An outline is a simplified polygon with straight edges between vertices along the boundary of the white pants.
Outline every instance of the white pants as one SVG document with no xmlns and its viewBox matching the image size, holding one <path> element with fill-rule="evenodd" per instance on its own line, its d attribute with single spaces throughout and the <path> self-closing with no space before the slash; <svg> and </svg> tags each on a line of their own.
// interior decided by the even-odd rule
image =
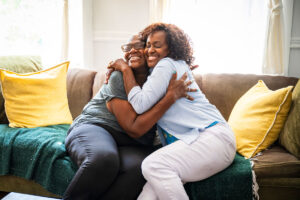
<svg viewBox="0 0 300 200">
<path fill-rule="evenodd" d="M 141 193 L 138 198 L 140 200 L 154 200 L 158 199 L 162 200 L 166 200 L 170 199 L 175 200 L 182 200 L 189 199 L 183 186 L 184 183 L 197 181 L 205 179 L 223 170 L 231 164 L 235 156 L 236 150 L 235 137 L 231 129 L 226 125 L 218 123 L 218 124 L 211 127 L 200 133 L 200 135 L 195 142 L 191 144 L 187 144 L 180 140 L 179 140 L 156 151 L 146 157 L 142 164 L 142 173 L 147 181 Z"/>
</svg>

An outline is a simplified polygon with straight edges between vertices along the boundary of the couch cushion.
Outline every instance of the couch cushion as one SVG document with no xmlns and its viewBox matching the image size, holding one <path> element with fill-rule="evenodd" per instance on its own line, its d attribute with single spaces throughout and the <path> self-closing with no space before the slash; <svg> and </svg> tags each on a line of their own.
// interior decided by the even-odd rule
<svg viewBox="0 0 300 200">
<path fill-rule="evenodd" d="M 5 70 L 0 71 L 2 90 L 5 101 L 5 108 L 10 127 L 25 127 L 29 128 L 60 124 L 72 124 L 72 117 L 69 109 L 67 97 L 66 78 L 69 62 L 65 62 L 63 63 L 48 69 L 36 72 L 21 74 Z"/>
<path fill-rule="evenodd" d="M 9 70 L 14 72 L 21 73 L 26 73 L 31 72 L 38 71 L 42 69 L 41 60 L 40 56 L 0 56 L 0 68 Z"/>
<path fill-rule="evenodd" d="M 24 73 L 33 72 L 37 71 L 42 70 L 41 62 L 41 58 L 38 56 L 0 56 L 0 68 L 19 73 Z M 4 105 L 4 99 L 2 95 L 2 92 L 0 92 L 0 123 L 8 124 L 8 120 L 6 116 Z"/>
<path fill-rule="evenodd" d="M 290 111 L 283 129 L 280 135 L 279 141 L 281 145 L 285 147 L 288 151 L 300 159 L 300 82 L 299 80 L 293 92 L 292 97 L 292 105 Z"/>
<path fill-rule="evenodd" d="M 239 153 L 247 158 L 253 157 L 259 152 L 265 149 L 275 142 L 278 138 L 290 108 L 292 97 L 292 90 L 293 86 L 290 86 L 273 91 L 268 89 L 269 88 L 261 80 L 255 85 L 240 98 L 234 107 L 230 115 L 228 122 L 235 134 L 236 140 L 237 150 Z"/>
<path fill-rule="evenodd" d="M 300 160 L 288 152 L 282 147 L 278 145 L 276 145 L 271 148 L 267 150 L 263 151 L 262 155 L 258 156 L 253 159 L 254 163 L 254 167 L 253 168 L 257 177 L 257 178 L 261 179 L 262 178 L 300 178 Z"/>
<path fill-rule="evenodd" d="M 263 178 L 261 179 L 257 179 L 257 181 L 259 185 L 259 189 L 258 191 L 260 199 L 265 200 L 299 200 L 300 194 L 300 178 Z"/>
<path fill-rule="evenodd" d="M 252 86 L 256 84 L 258 80 L 263 80 L 270 90 L 276 90 L 291 85 L 293 86 L 297 84 L 298 78 L 291 77 L 277 76 L 264 75 L 242 74 L 203 74 L 202 77 L 201 84 L 199 85 L 202 91 L 206 96 L 210 102 L 218 108 L 225 119 L 228 120 L 230 114 L 235 104 L 242 95 L 249 90 Z M 196 81 L 198 82 L 198 78 Z"/>
<path fill-rule="evenodd" d="M 93 87 L 95 76 L 97 72 L 95 71 L 84 69 L 75 68 L 71 68 L 68 72 L 67 79 L 67 90 L 68 96 L 69 106 L 73 119 L 75 119 L 82 111 L 84 106 L 89 102 L 92 97 Z"/>
</svg>

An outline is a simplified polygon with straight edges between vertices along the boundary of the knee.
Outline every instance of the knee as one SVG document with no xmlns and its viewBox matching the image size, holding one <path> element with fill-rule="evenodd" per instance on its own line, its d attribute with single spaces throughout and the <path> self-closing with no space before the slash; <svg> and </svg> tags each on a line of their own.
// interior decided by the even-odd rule
<svg viewBox="0 0 300 200">
<path fill-rule="evenodd" d="M 107 176 L 113 175 L 118 173 L 120 165 L 118 151 L 113 149 L 102 149 L 101 151 L 89 152 L 87 152 L 87 155 L 82 164 L 82 167 L 86 168 L 90 171 L 96 176 L 96 174 L 107 174 Z"/>
<path fill-rule="evenodd" d="M 106 173 L 109 175 L 113 175 L 117 173 L 119 169 L 120 164 L 118 150 L 113 146 L 108 146 L 101 148 L 102 147 L 96 148 L 95 149 L 95 145 L 89 144 L 84 144 L 80 142 L 78 138 L 76 138 L 66 144 L 66 147 L 69 154 L 72 159 L 77 165 L 78 167 L 82 168 L 87 172 L 97 174 Z"/>
<path fill-rule="evenodd" d="M 142 173 L 146 180 L 147 179 L 148 181 L 148 177 L 156 175 L 154 174 L 160 171 L 159 170 L 163 168 L 163 166 L 159 161 L 159 159 L 156 159 L 150 156 L 147 157 L 147 159 L 146 157 L 142 163 L 142 167 L 141 165 L 142 171 Z"/>
<path fill-rule="evenodd" d="M 66 139 L 65 140 L 65 147 L 68 154 L 71 157 L 72 161 L 76 163 L 79 168 L 86 158 L 86 155 L 85 150 L 76 137 L 72 137 L 72 135 L 68 135 Z"/>
</svg>

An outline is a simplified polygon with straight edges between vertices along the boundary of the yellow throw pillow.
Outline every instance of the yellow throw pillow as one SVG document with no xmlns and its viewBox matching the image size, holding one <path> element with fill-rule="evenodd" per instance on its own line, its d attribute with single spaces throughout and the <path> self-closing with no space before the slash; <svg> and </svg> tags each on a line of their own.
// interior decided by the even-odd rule
<svg viewBox="0 0 300 200">
<path fill-rule="evenodd" d="M 69 61 L 42 71 L 24 74 L 20 74 L 5 70 L 0 70 L 0 75 L 3 95 L 5 100 L 5 108 L 10 127 L 23 127 L 30 128 L 37 127 L 60 124 L 72 124 L 72 117 L 69 109 L 67 95 L 66 78 Z"/>
<path fill-rule="evenodd" d="M 275 91 L 269 90 L 262 80 L 261 80 L 242 96 L 235 105 L 230 115 L 228 122 L 234 132 L 236 137 L 237 151 L 246 158 L 250 158 L 254 156 L 259 152 L 267 148 L 276 141 L 283 126 L 289 111 L 292 99 L 292 85 Z"/>
</svg>

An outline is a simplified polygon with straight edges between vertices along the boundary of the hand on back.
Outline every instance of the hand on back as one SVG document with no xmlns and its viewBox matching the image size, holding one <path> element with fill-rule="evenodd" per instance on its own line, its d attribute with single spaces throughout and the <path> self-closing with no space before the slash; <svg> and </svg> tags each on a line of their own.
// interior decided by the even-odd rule
<svg viewBox="0 0 300 200">
<path fill-rule="evenodd" d="M 188 99 L 189 100 L 194 100 L 189 94 L 188 96 L 188 92 L 196 92 L 197 90 L 198 89 L 193 89 L 188 87 L 192 84 L 192 81 L 186 81 L 187 77 L 187 75 L 185 72 L 180 79 L 176 80 L 177 76 L 177 73 L 174 73 L 169 83 L 169 85 L 167 90 L 167 94 L 173 95 L 173 96 L 175 99 L 176 100 L 182 97 L 184 97 Z"/>
<path fill-rule="evenodd" d="M 123 59 L 119 59 L 115 61 L 111 61 L 108 66 L 107 69 L 107 71 L 105 75 L 105 82 L 103 83 L 107 84 L 112 72 L 116 70 L 114 67 L 115 66 L 116 68 L 119 64 L 123 63 L 121 64 L 125 64 L 122 62 L 126 62 Z M 199 67 L 199 65 L 190 65 L 190 69 L 193 70 Z M 114 62 L 118 61 L 118 63 L 117 64 Z"/>
<path fill-rule="evenodd" d="M 121 71 L 126 68 L 129 67 L 127 63 L 122 59 L 118 59 L 114 61 L 111 61 L 107 67 L 106 77 L 105 78 L 105 82 L 103 83 L 107 84 L 112 72 L 116 70 L 117 71 Z"/>
</svg>

